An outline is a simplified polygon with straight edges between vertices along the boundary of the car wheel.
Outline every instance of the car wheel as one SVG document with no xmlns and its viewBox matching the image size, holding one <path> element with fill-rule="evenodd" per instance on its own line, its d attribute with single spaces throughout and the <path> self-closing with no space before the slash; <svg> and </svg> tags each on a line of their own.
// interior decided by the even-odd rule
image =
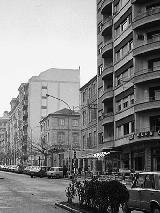
<svg viewBox="0 0 160 213">
<path fill-rule="evenodd" d="M 131 213 L 131 209 L 129 209 L 127 202 L 123 204 L 122 209 L 123 213 Z"/>
<path fill-rule="evenodd" d="M 48 180 L 49 179 L 52 177 L 48 176 Z"/>
<path fill-rule="evenodd" d="M 152 212 L 153 213 L 160 213 L 160 207 L 156 205 L 154 207 L 153 205 Z"/>
<path fill-rule="evenodd" d="M 33 175 L 31 175 L 31 178 L 33 178 Z"/>
</svg>

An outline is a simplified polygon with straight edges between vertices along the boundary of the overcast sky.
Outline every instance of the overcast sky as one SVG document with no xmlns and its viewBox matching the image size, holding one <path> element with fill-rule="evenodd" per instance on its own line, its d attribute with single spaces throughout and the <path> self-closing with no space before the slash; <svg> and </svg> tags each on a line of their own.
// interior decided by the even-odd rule
<svg viewBox="0 0 160 213">
<path fill-rule="evenodd" d="M 39 73 L 50 68 L 66 68 L 77 69 L 80 65 L 81 71 L 81 86 L 88 82 L 92 77 L 96 75 L 96 0 L 0 0 L 0 71 L 1 75 L 0 88 L 0 96 L 1 100 L 0 109 L 0 115 L 2 115 L 4 110 L 10 110 L 10 102 L 12 97 L 16 97 L 18 94 L 18 88 L 22 82 L 27 82 L 30 77 L 34 75 L 39 75 Z"/>
</svg>

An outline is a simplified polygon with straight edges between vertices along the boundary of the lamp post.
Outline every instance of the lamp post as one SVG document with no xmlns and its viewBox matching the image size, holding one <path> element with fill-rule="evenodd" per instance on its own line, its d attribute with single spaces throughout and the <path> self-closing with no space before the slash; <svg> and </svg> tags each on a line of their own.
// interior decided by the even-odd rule
<svg viewBox="0 0 160 213">
<path fill-rule="evenodd" d="M 70 159 L 72 159 L 70 155 L 71 153 L 70 152 L 72 149 L 72 141 L 71 144 L 69 143 L 69 114 L 68 116 L 68 149 L 69 153 L 67 154 L 69 154 L 68 159 L 69 170 L 71 174 L 72 166 L 72 160 Z M 62 102 L 67 105 L 68 109 L 69 107 L 69 111 L 70 109 L 72 113 L 72 111 L 71 108 L 67 102 L 66 102 L 62 99 L 56 97 L 49 94 L 46 94 L 46 97 L 52 97 L 52 98 Z M 71 148 L 69 148 L 69 144 L 70 146 L 71 145 Z M 71 133 L 72 131 L 72 126 L 71 128 Z"/>
</svg>

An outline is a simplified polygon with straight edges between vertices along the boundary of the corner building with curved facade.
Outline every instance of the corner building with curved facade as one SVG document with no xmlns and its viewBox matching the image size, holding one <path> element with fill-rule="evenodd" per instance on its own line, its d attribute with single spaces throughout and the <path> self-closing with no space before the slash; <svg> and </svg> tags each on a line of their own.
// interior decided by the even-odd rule
<svg viewBox="0 0 160 213">
<path fill-rule="evenodd" d="M 133 169 L 139 171 L 143 170 L 154 171 L 160 171 L 160 0 L 154 0 L 150 1 L 146 0 L 97 0 L 97 37 L 98 91 L 98 130 L 99 138 L 104 139 L 99 141 L 99 150 L 113 150 L 119 152 L 119 157 L 114 166 L 121 168 Z M 104 170 L 107 170 L 109 156 L 105 156 L 102 162 Z"/>
</svg>

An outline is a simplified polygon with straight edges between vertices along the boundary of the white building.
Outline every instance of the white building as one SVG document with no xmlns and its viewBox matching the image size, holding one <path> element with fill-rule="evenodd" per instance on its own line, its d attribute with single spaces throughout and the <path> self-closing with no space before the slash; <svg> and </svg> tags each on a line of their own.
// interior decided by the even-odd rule
<svg viewBox="0 0 160 213">
<path fill-rule="evenodd" d="M 28 84 L 29 82 L 28 93 L 28 131 L 34 142 L 40 142 L 40 120 L 46 116 L 50 113 L 54 113 L 54 112 L 67 107 L 64 101 L 72 108 L 75 106 L 79 106 L 79 99 L 80 77 L 80 69 L 60 69 L 52 68 L 39 74 L 39 76 L 34 76 L 29 79 Z M 51 97 L 46 98 L 46 94 L 51 95 L 59 99 L 63 100 L 61 101 Z"/>
</svg>

